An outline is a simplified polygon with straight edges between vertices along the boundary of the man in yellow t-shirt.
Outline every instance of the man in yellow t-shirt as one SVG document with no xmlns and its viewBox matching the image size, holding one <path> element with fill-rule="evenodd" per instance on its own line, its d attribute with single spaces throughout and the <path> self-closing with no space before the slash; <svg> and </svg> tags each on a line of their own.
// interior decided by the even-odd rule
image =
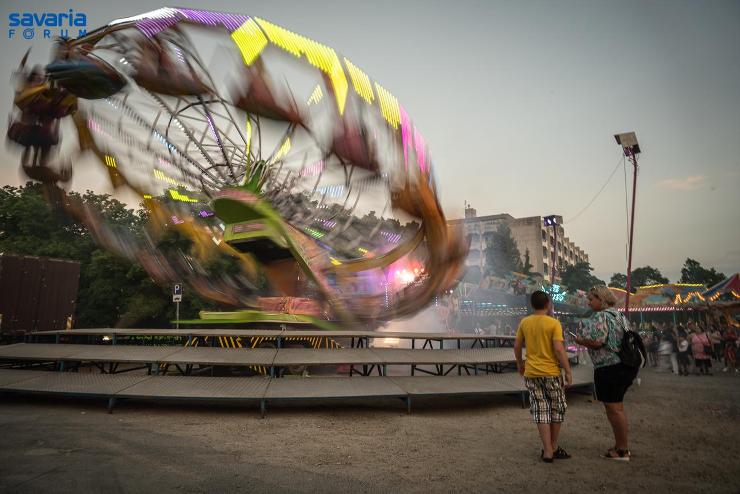
<svg viewBox="0 0 740 494">
<path fill-rule="evenodd" d="M 530 411 L 537 426 L 543 446 L 541 457 L 544 462 L 552 463 L 554 459 L 566 459 L 571 457 L 563 448 L 558 446 L 558 438 L 567 405 L 565 400 L 564 385 L 561 375 L 561 367 L 565 372 L 565 387 L 572 385 L 572 373 L 564 346 L 562 326 L 558 320 L 548 315 L 552 302 L 544 291 L 535 291 L 531 296 L 531 304 L 535 314 L 522 318 L 517 331 L 515 345 L 515 356 L 519 373 L 524 376 L 530 399 Z M 522 347 L 526 345 L 526 364 L 522 361 Z"/>
</svg>

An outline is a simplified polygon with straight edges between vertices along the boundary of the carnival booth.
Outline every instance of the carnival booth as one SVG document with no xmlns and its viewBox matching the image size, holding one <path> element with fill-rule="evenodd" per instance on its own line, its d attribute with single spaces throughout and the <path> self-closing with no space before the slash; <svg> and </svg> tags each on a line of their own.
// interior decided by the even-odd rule
<svg viewBox="0 0 740 494">
<path fill-rule="evenodd" d="M 701 295 L 708 305 L 713 311 L 715 315 L 720 315 L 721 322 L 737 327 L 740 326 L 739 317 L 740 319 L 740 273 L 736 273 L 721 282 L 704 291 Z"/>
</svg>

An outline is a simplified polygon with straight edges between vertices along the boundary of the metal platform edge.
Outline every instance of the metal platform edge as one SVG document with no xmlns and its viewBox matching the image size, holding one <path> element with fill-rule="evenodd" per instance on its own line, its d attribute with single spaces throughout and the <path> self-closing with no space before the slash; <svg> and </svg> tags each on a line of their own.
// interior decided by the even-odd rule
<svg viewBox="0 0 740 494">
<path fill-rule="evenodd" d="M 407 413 L 411 414 L 411 398 L 423 396 L 430 398 L 438 397 L 473 396 L 489 396 L 511 394 L 521 394 L 523 406 L 525 402 L 526 388 L 506 390 L 496 391 L 466 391 L 458 392 L 454 391 L 429 394 L 414 394 L 409 392 L 400 384 L 394 381 L 392 377 L 382 377 L 400 389 L 403 393 L 395 393 L 349 396 L 293 397 L 267 396 L 270 386 L 276 378 L 270 378 L 261 397 L 221 397 L 217 396 L 205 397 L 181 397 L 146 395 L 130 395 L 122 396 L 123 392 L 134 384 L 112 393 L 105 393 L 101 392 L 93 393 L 24 389 L 18 385 L 39 378 L 33 377 L 22 379 L 13 383 L 0 386 L 0 393 L 79 397 L 94 398 L 108 398 L 107 411 L 111 414 L 117 401 L 133 399 L 160 401 L 201 402 L 227 402 L 248 403 L 259 402 L 261 415 L 264 418 L 266 411 L 266 405 L 268 401 L 322 401 L 378 399 L 387 399 L 398 398 L 404 400 L 407 406 Z M 569 390 L 593 385 L 593 381 L 581 381 L 573 384 Z M 360 382 L 365 379 L 379 379 L 363 377 L 355 378 L 347 377 L 340 378 Z M 36 371 L 45 375 L 52 374 L 65 374 L 55 371 Z M 148 376 L 139 382 L 154 378 L 167 379 L 162 376 Z M 320 379 L 306 379 L 306 387 L 311 382 L 320 382 Z M 434 379 L 434 377 L 419 377 L 416 379 Z M 238 379 L 230 376 L 218 379 Z M 11 370 L 0 370 L 1 371 L 16 372 Z"/>
</svg>

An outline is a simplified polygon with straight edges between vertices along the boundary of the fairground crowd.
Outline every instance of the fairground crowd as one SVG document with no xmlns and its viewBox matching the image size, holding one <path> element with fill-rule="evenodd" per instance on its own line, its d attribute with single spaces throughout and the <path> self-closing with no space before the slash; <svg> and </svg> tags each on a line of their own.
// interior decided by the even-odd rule
<svg viewBox="0 0 740 494">
<path fill-rule="evenodd" d="M 698 375 L 712 375 L 713 363 L 724 372 L 740 372 L 737 366 L 737 362 L 740 355 L 740 343 L 736 330 L 730 326 L 721 327 L 690 321 L 685 324 L 651 323 L 642 334 L 644 345 L 648 352 L 648 364 L 660 370 L 670 371 L 678 375 L 687 376 L 691 373 Z"/>
</svg>

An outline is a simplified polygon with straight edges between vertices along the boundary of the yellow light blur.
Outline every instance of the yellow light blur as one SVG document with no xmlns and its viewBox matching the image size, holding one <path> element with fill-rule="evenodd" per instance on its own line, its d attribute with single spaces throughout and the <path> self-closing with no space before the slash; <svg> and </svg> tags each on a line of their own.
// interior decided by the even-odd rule
<svg viewBox="0 0 740 494">
<path fill-rule="evenodd" d="M 153 172 L 154 177 L 160 180 L 168 183 L 172 185 L 186 187 L 186 184 L 182 183 L 171 177 L 167 175 L 160 170 L 155 168 Z"/>
<path fill-rule="evenodd" d="M 249 157 L 251 150 L 252 128 L 250 119 L 247 116 L 246 129 L 246 134 L 247 132 L 246 140 L 246 153 Z"/>
<path fill-rule="evenodd" d="M 353 64 L 346 58 L 343 58 L 348 69 L 353 86 L 357 94 L 367 101 L 371 105 L 374 99 L 374 95 L 369 77 L 360 69 Z"/>
<path fill-rule="evenodd" d="M 306 56 L 308 62 L 326 74 L 331 80 L 340 116 L 344 113 L 345 104 L 349 85 L 344 70 L 336 53 L 333 49 L 285 29 L 262 19 L 256 18 L 257 22 L 272 43 L 297 57 Z"/>
<path fill-rule="evenodd" d="M 196 199 L 191 198 L 185 194 L 183 194 L 178 191 L 173 189 L 169 189 L 169 192 L 172 198 L 172 199 L 177 200 L 183 202 L 198 202 L 198 200 Z"/>
<path fill-rule="evenodd" d="M 264 49 L 268 42 L 267 38 L 254 20 L 250 18 L 230 35 L 240 51 L 246 65 L 251 65 Z"/>
<path fill-rule="evenodd" d="M 315 88 L 307 102 L 308 105 L 318 104 L 323 97 L 323 92 L 320 84 L 317 84 Z"/>
<path fill-rule="evenodd" d="M 271 160 L 273 163 L 278 161 L 284 157 L 289 151 L 291 147 L 291 142 L 289 137 L 287 137 L 276 154 Z"/>
<path fill-rule="evenodd" d="M 381 109 L 381 113 L 385 120 L 395 129 L 397 129 L 400 122 L 400 111 L 398 101 L 392 94 L 376 82 L 375 85 L 377 93 L 379 97 Z"/>
</svg>

